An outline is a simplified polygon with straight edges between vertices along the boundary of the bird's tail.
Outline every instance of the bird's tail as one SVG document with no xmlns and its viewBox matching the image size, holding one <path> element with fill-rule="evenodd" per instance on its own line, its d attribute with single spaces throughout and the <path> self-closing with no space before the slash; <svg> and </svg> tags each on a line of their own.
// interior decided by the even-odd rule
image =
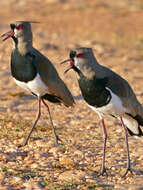
<svg viewBox="0 0 143 190">
<path fill-rule="evenodd" d="M 42 98 L 49 101 L 53 103 L 58 103 L 59 104 L 63 101 L 58 97 L 50 94 L 46 94 L 42 96 Z"/>
<path fill-rule="evenodd" d="M 125 125 L 126 126 L 128 131 L 131 136 L 141 136 L 139 137 L 143 136 L 143 133 L 140 127 L 140 125 L 143 126 L 143 117 L 142 117 L 138 115 L 135 116 L 135 117 L 130 114 L 125 114 L 122 118 Z"/>
</svg>

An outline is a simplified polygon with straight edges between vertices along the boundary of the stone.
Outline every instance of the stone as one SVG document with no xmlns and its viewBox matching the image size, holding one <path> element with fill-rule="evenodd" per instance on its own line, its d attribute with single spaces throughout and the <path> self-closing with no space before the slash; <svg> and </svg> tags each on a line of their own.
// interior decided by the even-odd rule
<svg viewBox="0 0 143 190">
<path fill-rule="evenodd" d="M 73 171 L 75 170 L 68 170 L 70 171 L 66 171 L 61 174 L 60 174 L 58 179 L 61 181 L 72 182 L 73 181 L 77 181 L 78 182 L 84 178 L 85 178 L 86 173 L 83 171 L 79 170 Z"/>
</svg>

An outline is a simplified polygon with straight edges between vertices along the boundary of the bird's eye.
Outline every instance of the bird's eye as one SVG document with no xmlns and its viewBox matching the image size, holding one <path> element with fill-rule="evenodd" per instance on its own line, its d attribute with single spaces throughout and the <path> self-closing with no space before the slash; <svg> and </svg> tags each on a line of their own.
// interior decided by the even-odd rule
<svg viewBox="0 0 143 190">
<path fill-rule="evenodd" d="M 77 58 L 83 58 L 83 54 L 79 53 L 77 56 Z"/>
<path fill-rule="evenodd" d="M 19 25 L 15 28 L 18 30 L 22 30 L 23 28 L 23 26 L 21 25 Z"/>
</svg>

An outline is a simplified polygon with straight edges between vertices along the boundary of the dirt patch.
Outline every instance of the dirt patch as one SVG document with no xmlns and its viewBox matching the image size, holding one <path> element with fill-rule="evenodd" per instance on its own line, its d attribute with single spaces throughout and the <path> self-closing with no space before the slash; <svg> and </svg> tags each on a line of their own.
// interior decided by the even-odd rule
<svg viewBox="0 0 143 190">
<path fill-rule="evenodd" d="M 57 132 L 62 140 L 60 147 L 53 147 L 53 138 L 49 120 L 45 109 L 42 110 L 43 115 L 27 146 L 23 148 L 18 148 L 18 145 L 22 143 L 31 126 L 36 113 L 37 106 L 35 98 L 27 94 L 14 83 L 11 77 L 9 59 L 12 46 L 12 40 L 0 44 L 0 61 L 1 65 L 0 74 L 0 134 L 1 138 L 0 143 L 0 189 L 54 189 L 58 190 L 62 189 L 66 190 L 71 189 L 121 189 L 143 189 L 143 158 L 142 139 L 138 139 L 130 138 L 129 141 L 132 166 L 135 170 L 134 175 L 129 174 L 125 179 L 120 178 L 126 167 L 126 156 L 123 131 L 120 124 L 116 120 L 106 119 L 106 123 L 109 136 L 107 146 L 106 167 L 107 165 L 109 177 L 98 177 L 98 173 L 100 169 L 103 143 L 99 120 L 96 114 L 90 110 L 80 97 L 80 91 L 77 83 L 76 76 L 72 71 L 65 75 L 63 73 L 66 66 L 61 67 L 59 63 L 64 59 L 68 57 L 69 50 L 81 46 L 92 47 L 96 56 L 100 63 L 111 68 L 127 79 L 133 88 L 140 102 L 143 102 L 143 91 L 142 87 L 143 71 L 143 30 L 142 26 L 143 10 L 143 4 L 141 0 L 130 1 L 126 0 L 114 1 L 99 0 L 95 1 L 83 0 L 47 0 L 43 1 L 25 0 L 20 1 L 14 0 L 0 0 L 0 18 L 1 16 L 0 29 L 1 33 L 6 32 L 9 28 L 9 22 L 17 20 L 35 20 L 41 22 L 33 25 L 34 46 L 49 58 L 53 63 L 75 97 L 77 103 L 75 107 L 70 109 L 63 107 L 54 105 L 49 103 L 53 118 L 54 123 L 57 128 Z"/>
</svg>

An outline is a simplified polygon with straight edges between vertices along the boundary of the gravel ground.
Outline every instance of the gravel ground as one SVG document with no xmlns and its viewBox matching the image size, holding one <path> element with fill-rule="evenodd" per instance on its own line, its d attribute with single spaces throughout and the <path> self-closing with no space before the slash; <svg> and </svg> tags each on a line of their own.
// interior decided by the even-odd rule
<svg viewBox="0 0 143 190">
<path fill-rule="evenodd" d="M 9 23 L 16 20 L 24 20 L 39 21 L 39 24 L 33 24 L 33 28 L 34 46 L 47 56 L 52 61 L 62 78 L 66 83 L 76 100 L 76 105 L 72 108 L 67 108 L 49 103 L 54 123 L 57 129 L 57 132 L 62 141 L 58 148 L 53 145 L 53 137 L 47 112 L 44 107 L 41 119 L 31 137 L 28 145 L 22 148 L 17 148 L 23 141 L 31 126 L 36 113 L 37 105 L 36 99 L 25 92 L 17 86 L 16 86 L 11 77 L 10 72 L 9 60 L 12 47 L 12 39 L 0 44 L 0 62 L 1 66 L 0 73 L 0 134 L 1 138 L 0 143 L 0 190 L 17 190 L 22 189 L 33 190 L 74 190 L 78 189 L 83 190 L 90 190 L 94 189 L 101 190 L 105 189 L 134 190 L 139 190 L 143 189 L 143 139 L 139 138 L 135 139 L 131 137 L 129 139 L 130 152 L 132 168 L 134 169 L 133 175 L 129 173 L 126 178 L 120 178 L 126 169 L 126 150 L 123 129 L 118 121 L 110 118 L 106 118 L 106 122 L 108 133 L 108 137 L 106 161 L 108 176 L 98 177 L 101 164 L 103 140 L 99 119 L 95 113 L 89 109 L 81 97 L 75 74 L 72 70 L 66 76 L 63 73 L 67 65 L 61 67 L 59 63 L 68 57 L 69 50 L 81 46 L 92 47 L 97 58 L 100 63 L 109 67 L 124 77 L 130 83 L 136 94 L 139 101 L 143 103 L 143 90 L 142 86 L 143 76 L 143 51 L 143 29 L 142 25 L 143 11 L 143 2 L 139 0 L 132 1 L 128 0 L 109 1 L 103 0 L 92 1 L 88 0 L 23 0 L 19 1 L 15 0 L 0 0 L 0 29 L 1 33 L 6 32 L 9 28 Z"/>
</svg>

